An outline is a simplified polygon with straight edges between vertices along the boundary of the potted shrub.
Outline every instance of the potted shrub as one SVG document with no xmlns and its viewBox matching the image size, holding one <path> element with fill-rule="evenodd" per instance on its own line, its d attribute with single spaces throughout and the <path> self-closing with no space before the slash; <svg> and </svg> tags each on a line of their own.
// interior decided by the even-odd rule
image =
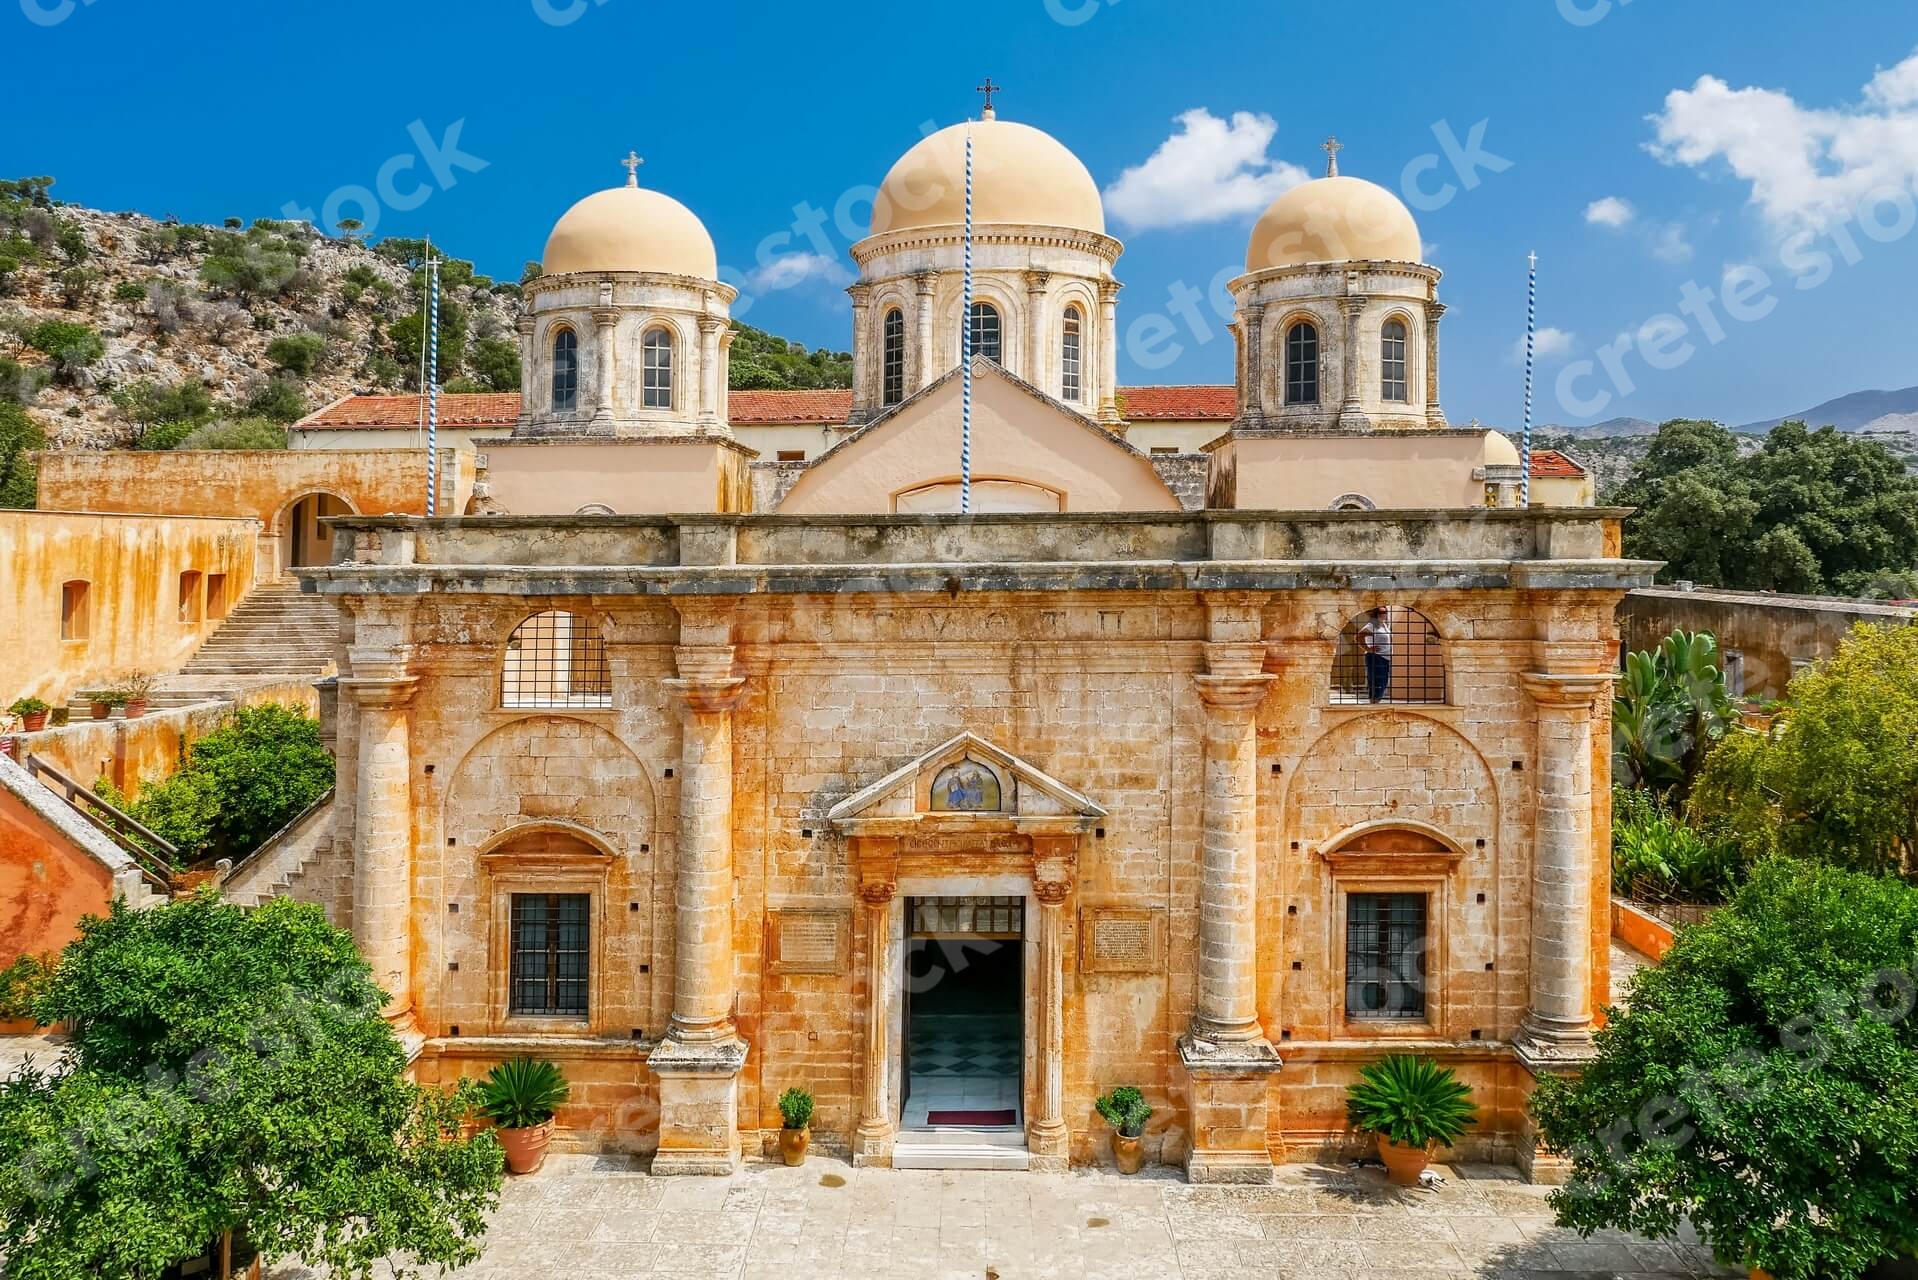
<svg viewBox="0 0 1918 1280">
<path fill-rule="evenodd" d="M 1468 1086 L 1458 1080 L 1454 1071 L 1426 1058 L 1397 1054 L 1363 1069 L 1360 1080 L 1348 1089 L 1348 1116 L 1357 1129 L 1378 1137 L 1379 1155 L 1393 1184 L 1415 1186 L 1438 1146 L 1451 1146 L 1478 1115 Z"/>
<path fill-rule="evenodd" d="M 30 733 L 40 732 L 45 729 L 51 709 L 48 703 L 36 697 L 23 697 L 12 703 L 7 710 L 12 714 L 22 718 L 24 731 Z"/>
<path fill-rule="evenodd" d="M 495 1066 L 480 1086 L 481 1110 L 494 1124 L 510 1170 L 515 1174 L 533 1174 L 542 1165 L 553 1130 L 553 1118 L 556 1108 L 568 1099 L 570 1091 L 558 1066 L 550 1061 L 521 1056 Z"/>
<path fill-rule="evenodd" d="M 117 691 L 127 719 L 142 718 L 148 709 L 150 695 L 155 682 L 153 677 L 148 675 L 135 675 L 124 680 Z"/>
<path fill-rule="evenodd" d="M 103 721 L 108 719 L 115 704 L 114 700 L 115 696 L 114 691 L 105 689 L 82 692 L 79 696 L 88 702 L 91 718 L 96 721 Z"/>
<path fill-rule="evenodd" d="M 1140 1089 L 1132 1086 L 1121 1086 L 1110 1091 L 1095 1101 L 1095 1109 L 1112 1127 L 1112 1151 L 1121 1174 L 1132 1175 L 1139 1172 L 1143 1158 L 1142 1133 L 1152 1111 Z"/>
<path fill-rule="evenodd" d="M 795 1167 L 805 1164 L 810 1138 L 809 1126 L 815 1110 L 815 1099 L 809 1091 L 798 1087 L 789 1087 L 778 1097 L 778 1106 L 782 1116 L 783 1125 L 779 1141 L 780 1151 L 785 1165 Z"/>
</svg>

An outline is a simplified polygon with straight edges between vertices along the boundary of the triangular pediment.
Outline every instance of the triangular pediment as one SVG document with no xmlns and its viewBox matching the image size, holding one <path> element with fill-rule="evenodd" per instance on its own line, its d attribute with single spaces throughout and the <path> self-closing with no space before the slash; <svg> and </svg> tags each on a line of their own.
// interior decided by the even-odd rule
<svg viewBox="0 0 1918 1280">
<path fill-rule="evenodd" d="M 968 731 L 948 740 L 853 794 L 830 810 L 827 819 L 842 830 L 854 824 L 883 820 L 910 821 L 925 819 L 962 820 L 973 819 L 1073 821 L 1088 823 L 1106 816 L 1106 810 L 1090 798 L 1020 758 Z"/>
</svg>

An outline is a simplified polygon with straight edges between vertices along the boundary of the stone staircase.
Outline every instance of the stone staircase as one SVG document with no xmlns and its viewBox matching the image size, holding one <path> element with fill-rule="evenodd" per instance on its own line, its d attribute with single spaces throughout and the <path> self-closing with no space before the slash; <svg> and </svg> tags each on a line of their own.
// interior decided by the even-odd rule
<svg viewBox="0 0 1918 1280">
<path fill-rule="evenodd" d="M 337 607 L 324 596 L 301 594 L 297 580 L 256 585 L 194 655 L 180 674 L 188 683 L 244 677 L 319 677 L 333 664 L 339 627 Z"/>
</svg>

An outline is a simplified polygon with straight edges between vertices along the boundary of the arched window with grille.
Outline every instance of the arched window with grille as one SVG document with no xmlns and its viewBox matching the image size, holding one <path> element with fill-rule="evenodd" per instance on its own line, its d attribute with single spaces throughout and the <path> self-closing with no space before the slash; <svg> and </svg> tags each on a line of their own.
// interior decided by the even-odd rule
<svg viewBox="0 0 1918 1280">
<path fill-rule="evenodd" d="M 504 708 L 591 708 L 612 706 L 611 681 L 603 637 L 592 618 L 557 610 L 537 613 L 520 624 L 508 640 L 502 668 L 501 703 Z"/>
<path fill-rule="evenodd" d="M 643 369 L 643 408 L 671 410 L 674 406 L 674 347 L 672 333 L 664 327 L 656 327 L 646 331 L 642 339 Z"/>
<path fill-rule="evenodd" d="M 1312 323 L 1302 321 L 1293 325 L 1286 335 L 1286 393 L 1285 400 L 1287 404 L 1317 404 L 1319 400 L 1319 336 L 1316 328 Z"/>
<path fill-rule="evenodd" d="M 552 410 L 556 412 L 570 412 L 577 409 L 579 380 L 578 341 L 576 334 L 570 329 L 560 329 L 553 339 L 551 392 Z"/>
<path fill-rule="evenodd" d="M 1442 639 L 1436 626 L 1422 614 L 1403 605 L 1378 606 L 1348 621 L 1341 632 L 1336 649 L 1330 701 L 1335 704 L 1429 705 L 1447 703 L 1447 677 Z"/>
<path fill-rule="evenodd" d="M 1083 330 L 1082 315 L 1078 306 L 1068 306 L 1064 315 L 1061 350 L 1061 398 L 1068 403 L 1080 403 L 1083 398 Z"/>
<path fill-rule="evenodd" d="M 972 351 L 975 356 L 983 356 L 997 363 L 1003 363 L 1002 350 L 1002 326 L 1000 314 L 996 307 L 989 303 L 974 302 L 971 314 L 971 331 Z"/>
<path fill-rule="evenodd" d="M 890 407 L 901 403 L 905 397 L 906 373 L 906 331 L 903 310 L 893 307 L 884 314 L 883 329 L 882 407 Z"/>
<path fill-rule="evenodd" d="M 1409 401 L 1407 353 L 1408 331 L 1404 321 L 1393 319 L 1383 326 L 1381 340 L 1381 394 L 1384 401 L 1404 403 Z"/>
</svg>

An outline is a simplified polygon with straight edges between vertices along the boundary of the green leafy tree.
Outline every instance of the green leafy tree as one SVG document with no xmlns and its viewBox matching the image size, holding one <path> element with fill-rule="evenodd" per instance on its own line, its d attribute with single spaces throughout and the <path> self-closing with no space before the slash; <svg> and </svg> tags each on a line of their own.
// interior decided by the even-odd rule
<svg viewBox="0 0 1918 1280">
<path fill-rule="evenodd" d="M 21 405 L 8 400 L 0 400 L 0 509 L 31 509 L 37 502 L 37 476 L 30 452 L 46 447 L 44 432 Z"/>
<path fill-rule="evenodd" d="M 1911 1195 L 1911 1170 L 1918 1165 L 1918 1020 L 1912 1019 L 1913 955 L 1918 952 L 1918 891 L 1900 882 L 1782 859 L 1763 864 L 1727 909 L 1681 934 L 1660 965 L 1635 977 L 1626 1007 L 1612 1011 L 1597 1038 L 1598 1057 L 1577 1077 L 1542 1076 L 1531 1106 L 1546 1144 L 1571 1156 L 1573 1180 L 1550 1199 L 1561 1224 L 1586 1233 L 1609 1228 L 1668 1238 L 1689 1218 L 1724 1264 L 1762 1267 L 1780 1280 L 1859 1276 L 1880 1260 L 1907 1252 L 1918 1238 L 1918 1200 Z"/>
<path fill-rule="evenodd" d="M 71 265 L 76 266 L 88 260 L 91 255 L 91 250 L 84 230 L 78 223 L 63 220 L 58 226 L 55 237 L 55 244 Z"/>
<path fill-rule="evenodd" d="M 216 291 L 249 306 L 260 298 L 277 297 L 290 290 L 299 274 L 299 255 L 293 243 L 279 236 L 257 233 L 257 229 L 242 236 L 224 232 L 217 248 L 201 263 L 200 280 Z"/>
<path fill-rule="evenodd" d="M 243 1232 L 269 1262 L 298 1256 L 353 1280 L 388 1274 L 410 1277 L 474 1261 L 501 1182 L 502 1154 L 492 1135 L 457 1136 L 474 1099 L 470 1084 L 448 1094 L 405 1081 L 406 1052 L 378 1011 L 386 1001 L 346 933 L 329 925 L 319 908 L 279 898 L 247 911 L 207 894 L 143 912 L 115 903 L 108 918 L 88 918 L 35 1003 L 36 1016 L 74 1028 L 60 1072 L 30 1065 L 0 1087 L 0 1249 L 15 1280 L 147 1280 L 229 1233 Z"/>
<path fill-rule="evenodd" d="M 104 343 L 98 334 L 86 324 L 68 321 L 45 321 L 32 328 L 27 335 L 27 344 L 51 357 L 61 371 L 67 373 L 90 366 L 104 355 Z"/>
<path fill-rule="evenodd" d="M 301 333 L 277 338 L 269 343 L 265 352 L 267 359 L 283 372 L 299 378 L 311 377 L 326 354 L 326 339 L 316 333 Z"/>
<path fill-rule="evenodd" d="M 211 393 L 197 382 L 185 381 L 170 386 L 142 379 L 115 390 L 110 396 L 120 415 L 129 422 L 146 430 L 165 424 L 186 424 L 189 430 L 211 419 L 215 406 Z M 156 447 L 143 442 L 141 448 Z"/>
<path fill-rule="evenodd" d="M 276 377 L 270 379 L 251 395 L 244 404 L 244 416 L 262 418 L 278 423 L 291 424 L 309 413 L 309 405 L 299 387 L 286 379 Z"/>
<path fill-rule="evenodd" d="M 92 267 L 73 266 L 62 271 L 58 277 L 62 300 L 69 310 L 79 310 L 91 300 L 102 278 L 101 273 Z"/>
<path fill-rule="evenodd" d="M 729 386 L 733 390 L 847 388 L 852 385 L 852 363 L 850 353 L 833 353 L 823 349 L 810 351 L 804 347 L 747 325 L 734 323 L 735 338 L 730 359 Z"/>
<path fill-rule="evenodd" d="M 1677 631 L 1662 641 L 1656 651 L 1628 654 L 1625 671 L 1616 688 L 1613 709 L 1613 772 L 1620 783 L 1660 791 L 1684 790 L 1699 768 L 1710 745 L 1723 735 L 1735 712 L 1719 665 L 1715 636 Z"/>
<path fill-rule="evenodd" d="M 147 286 L 141 283 L 132 281 L 121 281 L 114 286 L 114 297 L 117 301 L 126 302 L 133 302 L 144 301 L 148 295 Z"/>
<path fill-rule="evenodd" d="M 1918 874 L 1918 627 L 1883 628 L 1860 624 L 1830 661 L 1800 673 L 1792 682 L 1783 722 L 1772 735 L 1736 734 L 1711 753 L 1696 786 L 1690 810 L 1696 820 L 1723 823 L 1755 857 L 1774 850 L 1870 872 Z"/>
<path fill-rule="evenodd" d="M 500 338 L 483 338 L 474 343 L 468 360 L 468 364 L 476 381 L 482 384 L 482 389 L 497 392 L 519 391 L 521 384 L 520 352 L 517 344 Z"/>
<path fill-rule="evenodd" d="M 280 450 L 288 448 L 288 434 L 284 425 L 262 418 L 242 418 L 212 422 L 195 429 L 181 439 L 175 447 L 188 450 Z"/>
</svg>

